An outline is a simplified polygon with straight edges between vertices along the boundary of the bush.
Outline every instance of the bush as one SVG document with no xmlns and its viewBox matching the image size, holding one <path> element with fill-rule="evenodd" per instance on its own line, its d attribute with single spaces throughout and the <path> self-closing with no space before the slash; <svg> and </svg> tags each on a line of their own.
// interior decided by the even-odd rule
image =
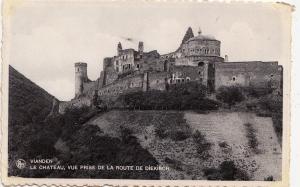
<svg viewBox="0 0 300 187">
<path fill-rule="evenodd" d="M 189 125 L 187 124 L 185 119 L 184 118 L 183 113 L 179 112 L 178 113 L 170 114 L 159 123 L 157 125 L 155 128 L 155 135 L 162 139 L 169 138 L 174 141 L 182 141 L 190 137 L 191 135 L 191 129 Z"/>
<path fill-rule="evenodd" d="M 220 142 L 219 145 L 219 146 L 223 148 L 227 148 L 228 146 L 227 142 L 223 141 L 224 142 Z"/>
<path fill-rule="evenodd" d="M 170 157 L 166 157 L 165 160 L 166 163 L 170 165 L 170 167 L 174 168 L 174 169 L 179 171 L 183 171 L 182 167 L 182 163 L 180 161 L 173 159 L 168 158 Z"/>
<path fill-rule="evenodd" d="M 273 176 L 269 176 L 265 178 L 264 177 L 264 181 L 274 181 L 274 180 Z"/>
<path fill-rule="evenodd" d="M 224 161 L 220 164 L 218 168 L 207 168 L 203 169 L 204 174 L 207 178 L 209 180 L 249 180 L 249 178 L 248 174 L 244 171 L 236 167 L 236 166 L 233 161 L 229 160 L 230 161 Z"/>
<path fill-rule="evenodd" d="M 256 134 L 257 133 L 253 126 L 253 124 L 247 123 L 243 125 L 246 127 L 246 134 L 247 132 L 246 136 L 248 140 L 248 145 L 256 154 L 260 153 L 260 150 L 258 148 L 258 144 L 259 144 L 257 139 Z"/>
<path fill-rule="evenodd" d="M 244 90 L 247 94 L 247 95 L 252 97 L 257 98 L 270 94 L 274 91 L 274 88 L 266 87 L 260 87 L 248 86 L 250 87 L 245 87 Z"/>
<path fill-rule="evenodd" d="M 232 86 L 228 87 L 221 87 L 217 90 L 216 97 L 219 100 L 223 102 L 228 104 L 230 107 L 234 105 L 239 102 L 243 101 L 245 98 L 243 94 L 243 92 L 241 88 L 236 86 Z"/>
<path fill-rule="evenodd" d="M 205 135 L 200 132 L 201 131 L 196 130 L 196 131 L 193 135 L 193 139 L 195 144 L 196 144 L 197 153 L 199 154 L 201 158 L 206 159 L 210 156 L 208 151 L 212 148 L 211 147 L 212 144 L 206 140 Z"/>
</svg>

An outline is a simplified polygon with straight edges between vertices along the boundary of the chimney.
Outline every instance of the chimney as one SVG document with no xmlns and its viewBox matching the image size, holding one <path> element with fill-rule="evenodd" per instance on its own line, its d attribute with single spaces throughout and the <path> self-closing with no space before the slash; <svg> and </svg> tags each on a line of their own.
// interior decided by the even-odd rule
<svg viewBox="0 0 300 187">
<path fill-rule="evenodd" d="M 224 62 L 228 62 L 228 55 L 225 55 L 225 57 Z"/>
</svg>

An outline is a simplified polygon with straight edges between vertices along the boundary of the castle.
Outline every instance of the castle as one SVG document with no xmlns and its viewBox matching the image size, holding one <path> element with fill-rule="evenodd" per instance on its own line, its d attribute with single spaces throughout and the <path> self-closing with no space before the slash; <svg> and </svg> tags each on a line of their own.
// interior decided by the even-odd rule
<svg viewBox="0 0 300 187">
<path fill-rule="evenodd" d="M 82 62 L 75 63 L 75 99 L 79 99 L 89 101 L 95 93 L 104 100 L 114 99 L 121 94 L 130 92 L 154 90 L 167 90 L 169 85 L 174 84 L 182 84 L 192 81 L 205 85 L 207 88 L 208 92 L 212 93 L 222 86 L 226 86 L 237 85 L 247 87 L 251 86 L 264 88 L 269 87 L 280 88 L 282 85 L 282 76 L 283 68 L 275 61 L 265 62 L 257 61 L 229 62 L 227 54 L 223 59 L 220 54 L 221 42 L 213 37 L 205 35 L 199 30 L 198 35 L 194 36 L 192 29 L 189 27 L 180 45 L 176 51 L 166 54 L 161 55 L 156 50 L 145 52 L 143 42 L 139 42 L 137 50 L 131 48 L 127 49 L 123 49 L 122 44 L 118 43 L 116 56 L 103 58 L 103 70 L 96 81 L 89 80 L 87 74 L 87 64 Z"/>
</svg>

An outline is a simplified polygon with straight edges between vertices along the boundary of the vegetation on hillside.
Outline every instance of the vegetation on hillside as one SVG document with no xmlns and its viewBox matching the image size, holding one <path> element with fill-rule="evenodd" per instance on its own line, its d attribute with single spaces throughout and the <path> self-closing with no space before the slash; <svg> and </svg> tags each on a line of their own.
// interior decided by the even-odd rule
<svg viewBox="0 0 300 187">
<path fill-rule="evenodd" d="M 9 139 L 9 176 L 31 177 L 80 178 L 110 178 L 159 179 L 159 171 L 153 171 L 142 172 L 134 171 L 122 172 L 117 170 L 111 171 L 92 171 L 82 172 L 82 170 L 44 170 L 29 170 L 30 159 L 53 159 L 53 164 L 68 165 L 103 165 L 107 164 L 114 165 L 157 165 L 157 162 L 149 152 L 141 147 L 136 138 L 129 133 L 121 139 L 111 137 L 101 134 L 101 130 L 98 126 L 82 125 L 98 113 L 90 107 L 72 108 L 66 109 L 64 114 L 53 113 L 53 115 L 48 115 L 51 111 L 53 97 L 26 78 L 11 67 L 10 66 L 9 83 L 9 131 L 8 135 Z M 27 167 L 21 170 L 16 167 L 16 161 L 23 158 L 27 163 Z M 55 147 L 59 139 L 69 150 L 64 152 Z"/>
<path fill-rule="evenodd" d="M 209 151 L 211 148 L 212 144 L 208 141 L 207 140 L 204 134 L 202 133 L 198 130 L 196 130 L 196 131 L 193 135 L 193 139 L 196 146 L 197 152 L 199 154 L 200 158 L 204 159 L 208 159 L 210 156 Z"/>
<path fill-rule="evenodd" d="M 246 172 L 236 167 L 234 161 L 230 160 L 226 161 L 223 161 L 218 168 L 207 168 L 203 169 L 204 174 L 207 178 L 209 180 L 228 180 L 232 181 L 237 180 L 249 180 L 249 177 Z"/>
<path fill-rule="evenodd" d="M 243 101 L 245 98 L 243 94 L 242 89 L 240 87 L 234 86 L 227 87 L 223 86 L 225 87 L 221 87 L 217 90 L 216 97 L 217 99 L 223 102 L 228 104 L 229 106 L 230 107 L 234 105 L 239 102 Z"/>
<path fill-rule="evenodd" d="M 205 97 L 206 95 L 206 87 L 200 84 L 194 82 L 190 82 L 185 84 L 171 85 L 168 91 L 151 90 L 146 92 L 139 91 L 141 92 L 128 93 L 120 96 L 115 103 L 115 106 L 122 108 L 134 109 L 151 110 L 214 110 L 218 108 L 218 102 L 209 99 Z"/>
<path fill-rule="evenodd" d="M 237 109 L 243 109 L 247 111 L 251 111 L 255 112 L 258 116 L 265 117 L 272 117 L 274 129 L 281 145 L 282 133 L 283 101 L 282 95 L 276 92 L 275 88 L 268 88 L 270 87 L 263 88 L 247 87 L 231 86 L 229 87 L 221 87 L 217 90 L 216 94 L 216 98 L 220 101 L 226 104 L 230 107 L 240 107 Z"/>
</svg>

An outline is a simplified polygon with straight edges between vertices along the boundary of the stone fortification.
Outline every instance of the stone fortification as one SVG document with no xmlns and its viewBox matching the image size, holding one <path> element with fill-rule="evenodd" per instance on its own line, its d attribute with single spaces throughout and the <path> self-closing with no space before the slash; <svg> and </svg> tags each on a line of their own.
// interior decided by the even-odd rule
<svg viewBox="0 0 300 187">
<path fill-rule="evenodd" d="M 215 69 L 215 85 L 216 89 L 222 86 L 227 86 L 238 85 L 248 87 L 248 86 L 264 88 L 270 87 L 274 88 L 278 88 L 282 87 L 281 83 L 282 81 L 282 66 L 278 66 L 277 62 L 250 61 L 248 62 L 228 62 L 216 64 Z"/>
<path fill-rule="evenodd" d="M 247 87 L 251 86 L 258 87 L 273 87 L 282 88 L 282 67 L 276 62 L 249 61 L 245 62 L 228 62 L 228 56 L 225 54 L 225 61 L 221 54 L 221 42 L 213 37 L 202 34 L 201 29 L 195 37 L 191 28 L 189 28 L 176 51 L 161 55 L 156 50 L 144 52 L 144 42 L 139 42 L 137 50 L 131 48 L 127 49 L 123 49 L 122 44 L 118 43 L 116 52 L 117 56 L 107 57 L 103 59 L 103 70 L 96 81 L 89 81 L 87 74 L 87 64 L 82 62 L 75 64 L 75 98 L 81 99 L 79 102 L 73 101 L 71 105 L 90 104 L 85 100 L 92 99 L 95 93 L 103 100 L 108 100 L 115 99 L 121 94 L 138 91 L 159 90 L 166 90 L 170 84 L 182 84 L 190 81 L 194 81 L 207 87 L 209 92 L 212 93 L 222 86 L 228 86 L 237 85 Z"/>
</svg>

